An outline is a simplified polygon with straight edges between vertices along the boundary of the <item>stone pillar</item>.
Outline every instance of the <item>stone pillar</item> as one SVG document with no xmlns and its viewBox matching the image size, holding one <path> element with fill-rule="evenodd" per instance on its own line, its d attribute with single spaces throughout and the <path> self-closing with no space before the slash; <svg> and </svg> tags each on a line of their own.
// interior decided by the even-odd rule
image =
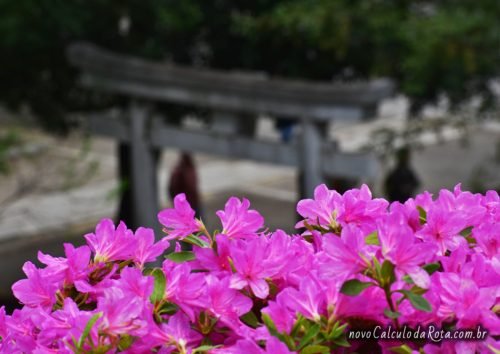
<svg viewBox="0 0 500 354">
<path fill-rule="evenodd" d="M 157 214 L 159 210 L 158 201 L 157 170 L 157 159 L 155 150 L 152 148 L 148 139 L 148 125 L 150 117 L 150 109 L 145 105 L 138 102 L 132 102 L 129 107 L 130 137 L 131 148 L 130 163 L 132 169 L 131 178 L 132 207 L 134 216 L 134 222 L 138 225 L 155 229 L 156 238 L 158 239 L 162 236 L 160 224 L 157 220 Z"/>
<path fill-rule="evenodd" d="M 314 194 L 314 190 L 317 185 L 323 183 L 321 153 L 323 134 L 321 134 L 321 128 L 319 124 L 307 119 L 302 119 L 302 132 L 300 145 L 300 174 L 299 178 L 300 184 L 301 198 L 307 197 L 312 198 Z"/>
</svg>

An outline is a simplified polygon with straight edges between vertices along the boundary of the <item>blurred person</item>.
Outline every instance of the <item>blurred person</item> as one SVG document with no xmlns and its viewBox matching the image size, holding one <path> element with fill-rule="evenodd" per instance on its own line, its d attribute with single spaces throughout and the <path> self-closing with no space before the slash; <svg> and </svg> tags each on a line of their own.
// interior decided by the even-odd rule
<svg viewBox="0 0 500 354">
<path fill-rule="evenodd" d="M 194 161 L 192 155 L 186 152 L 182 152 L 178 161 L 174 168 L 170 177 L 168 189 L 172 202 L 176 195 L 181 193 L 185 193 L 187 201 L 195 211 L 197 218 L 201 218 L 202 214 L 201 209 L 201 202 L 198 187 L 197 173 Z"/>
<path fill-rule="evenodd" d="M 182 152 L 178 161 L 174 168 L 170 177 L 168 188 L 170 197 L 172 201 L 178 194 L 183 193 L 186 195 L 186 199 L 195 212 L 195 216 L 200 219 L 202 214 L 201 209 L 201 205 L 198 187 L 197 175 L 194 161 L 192 155 L 186 152 Z M 192 250 L 192 246 L 189 244 L 181 241 L 180 243 L 183 251 L 188 251 Z"/>
<path fill-rule="evenodd" d="M 420 182 L 416 174 L 412 169 L 410 165 L 410 149 L 407 147 L 403 147 L 396 152 L 396 166 L 387 176 L 384 183 L 385 192 L 389 201 L 398 201 L 403 203 L 410 198 L 413 197 L 417 189 L 420 185 Z"/>
</svg>

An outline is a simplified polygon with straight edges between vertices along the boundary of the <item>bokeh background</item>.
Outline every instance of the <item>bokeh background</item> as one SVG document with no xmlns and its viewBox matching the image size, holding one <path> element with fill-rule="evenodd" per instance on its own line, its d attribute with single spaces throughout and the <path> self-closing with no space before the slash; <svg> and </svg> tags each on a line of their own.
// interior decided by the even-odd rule
<svg viewBox="0 0 500 354">
<path fill-rule="evenodd" d="M 93 136 L 86 127 L 86 113 L 111 108 L 120 110 L 128 104 L 126 97 L 93 91 L 79 84 L 79 70 L 68 62 L 66 52 L 69 45 L 78 41 L 87 41 L 114 52 L 158 62 L 212 70 L 247 72 L 272 78 L 316 81 L 324 83 L 362 82 L 379 78 L 390 78 L 395 84 L 395 94 L 382 102 L 370 120 L 355 124 L 336 124 L 328 128 L 328 137 L 346 151 L 370 151 L 376 154 L 381 168 L 378 178 L 349 180 L 328 176 L 326 183 L 341 191 L 367 181 L 375 195 L 389 197 L 387 185 L 410 184 L 409 194 L 427 190 L 434 193 L 462 182 L 462 188 L 477 192 L 500 188 L 500 124 L 498 108 L 500 57 L 500 4 L 497 0 L 387 1 L 365 0 L 141 0 L 0 0 L 0 261 L 3 273 L 0 279 L 0 296 L 8 303 L 11 283 L 23 275 L 19 270 L 26 259 L 35 259 L 37 250 L 59 253 L 63 242 L 77 242 L 102 217 L 127 220 L 129 177 L 120 167 L 120 150 L 113 139 Z M 230 195 L 249 198 L 253 206 L 265 216 L 269 227 L 292 231 L 296 220 L 295 205 L 299 197 L 297 169 L 203 154 L 190 155 L 191 163 L 182 162 L 180 151 L 169 149 L 160 152 L 158 175 L 160 205 L 164 207 L 171 204 L 172 175 L 176 170 L 195 178 L 186 186 L 195 194 L 201 215 L 211 230 L 219 227 L 214 214 Z M 187 119 L 189 125 L 204 124 L 205 113 L 194 107 L 158 104 L 172 121 Z M 257 117 L 256 137 L 281 140 L 287 126 L 276 122 L 276 117 Z M 388 180 L 403 155 L 407 161 L 407 171 Z"/>
</svg>

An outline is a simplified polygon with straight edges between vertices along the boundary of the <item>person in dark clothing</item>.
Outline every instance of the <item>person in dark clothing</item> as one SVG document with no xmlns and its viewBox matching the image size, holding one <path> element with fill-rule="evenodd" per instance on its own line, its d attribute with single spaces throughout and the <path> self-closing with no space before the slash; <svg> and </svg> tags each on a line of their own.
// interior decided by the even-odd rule
<svg viewBox="0 0 500 354">
<path fill-rule="evenodd" d="M 409 148 L 405 147 L 398 150 L 396 155 L 397 161 L 395 168 L 389 173 L 384 182 L 385 192 L 390 202 L 397 201 L 403 203 L 413 196 L 420 184 L 420 182 L 416 174 L 412 169 L 410 165 L 410 152 Z"/>
<path fill-rule="evenodd" d="M 192 156 L 190 154 L 183 152 L 172 172 L 169 182 L 169 194 L 172 201 L 175 197 L 175 196 L 181 193 L 185 193 L 187 200 L 196 213 L 196 218 L 201 218 L 201 206 L 196 169 Z"/>
<path fill-rule="evenodd" d="M 176 195 L 181 193 L 185 193 L 188 202 L 195 212 L 195 216 L 200 219 L 202 217 L 200 197 L 198 189 L 198 183 L 195 165 L 192 157 L 190 154 L 183 152 L 172 172 L 169 182 L 169 194 L 172 202 Z M 193 248 L 190 244 L 180 241 L 182 250 L 189 251 Z"/>
</svg>

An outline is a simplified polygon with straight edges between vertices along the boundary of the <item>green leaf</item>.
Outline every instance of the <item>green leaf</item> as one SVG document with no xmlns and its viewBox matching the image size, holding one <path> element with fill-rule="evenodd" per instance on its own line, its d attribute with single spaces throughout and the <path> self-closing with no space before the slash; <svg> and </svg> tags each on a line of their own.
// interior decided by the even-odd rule
<svg viewBox="0 0 500 354">
<path fill-rule="evenodd" d="M 151 274 L 154 278 L 154 287 L 153 292 L 150 297 L 150 299 L 153 304 L 161 301 L 163 298 L 165 294 L 166 284 L 166 280 L 164 272 L 160 268 L 156 268 L 152 270 Z"/>
<path fill-rule="evenodd" d="M 262 319 L 265 325 L 268 329 L 271 335 L 276 336 L 279 334 L 277 329 L 274 323 L 270 317 L 270 316 L 264 313 L 262 315 Z"/>
<path fill-rule="evenodd" d="M 459 234 L 467 240 L 468 244 L 472 244 L 472 245 L 477 243 L 476 239 L 473 236 L 472 238 L 472 233 L 473 227 L 471 226 L 462 230 Z"/>
<path fill-rule="evenodd" d="M 415 309 L 420 310 L 426 312 L 432 312 L 432 308 L 429 302 L 424 298 L 420 295 L 414 293 L 410 291 L 404 290 L 400 290 L 399 292 L 403 293 L 409 300 L 412 305 Z"/>
<path fill-rule="evenodd" d="M 404 275 L 402 278 L 402 280 L 409 284 L 414 284 L 414 282 L 409 275 Z"/>
<path fill-rule="evenodd" d="M 464 237 L 466 238 L 470 236 L 472 233 L 473 226 L 470 226 L 466 228 L 461 231 L 460 232 L 459 234 Z"/>
<path fill-rule="evenodd" d="M 373 283 L 369 282 L 363 282 L 357 279 L 352 279 L 347 281 L 345 281 L 340 290 L 341 293 L 352 296 L 355 296 L 362 292 L 365 289 L 373 285 Z"/>
<path fill-rule="evenodd" d="M 427 291 L 427 289 L 421 288 L 415 285 L 409 290 L 414 294 L 418 295 L 422 295 L 426 293 Z"/>
<path fill-rule="evenodd" d="M 239 318 L 246 324 L 253 328 L 257 328 L 260 324 L 258 319 L 255 314 L 251 311 L 250 311 Z"/>
<path fill-rule="evenodd" d="M 384 284 L 392 284 L 395 280 L 396 279 L 394 269 L 395 268 L 393 264 L 389 261 L 388 260 L 384 260 L 384 261 L 381 268 L 381 274 Z"/>
<path fill-rule="evenodd" d="M 427 214 L 425 210 L 420 206 L 417 206 L 417 209 L 419 213 L 419 218 L 420 224 L 425 224 L 426 222 Z"/>
<path fill-rule="evenodd" d="M 319 333 L 320 329 L 320 325 L 319 324 L 315 324 L 309 328 L 302 338 L 299 344 L 299 349 L 303 348 L 305 346 Z"/>
<path fill-rule="evenodd" d="M 385 308 L 384 311 L 384 315 L 389 318 L 392 319 L 396 319 L 400 317 L 401 315 L 402 314 L 396 311 L 395 312 L 390 310 L 389 308 Z"/>
<path fill-rule="evenodd" d="M 381 265 L 377 257 L 373 256 L 372 258 L 374 274 L 372 270 L 370 272 L 369 276 L 373 279 L 381 279 Z"/>
<path fill-rule="evenodd" d="M 134 339 L 132 336 L 125 334 L 121 336 L 118 345 L 118 349 L 121 351 L 123 351 L 129 348 L 133 343 Z"/>
<path fill-rule="evenodd" d="M 165 314 L 172 315 L 176 313 L 179 309 L 179 308 L 176 304 L 169 302 L 165 302 L 161 307 L 158 312 L 158 314 Z"/>
<path fill-rule="evenodd" d="M 411 348 L 409 346 L 405 345 L 400 345 L 402 346 L 394 347 L 389 348 L 390 351 L 395 353 L 402 354 L 411 354 L 412 352 Z"/>
<path fill-rule="evenodd" d="M 375 231 L 366 236 L 365 240 L 365 244 L 368 245 L 380 245 L 380 242 L 378 237 L 378 233 L 379 232 Z"/>
<path fill-rule="evenodd" d="M 91 330 L 94 325 L 98 320 L 98 319 L 102 317 L 102 311 L 98 313 L 94 314 L 89 320 L 85 327 L 83 332 L 78 341 L 77 345 L 77 349 L 79 352 L 82 348 L 85 341 L 89 335 Z"/>
<path fill-rule="evenodd" d="M 192 353 L 194 354 L 199 353 L 206 352 L 213 349 L 221 347 L 221 345 L 215 345 L 217 346 L 211 345 L 202 345 L 194 349 Z"/>
<path fill-rule="evenodd" d="M 423 266 L 423 269 L 430 275 L 432 274 L 441 268 L 441 264 L 436 262 L 437 263 L 430 263 Z"/>
<path fill-rule="evenodd" d="M 262 314 L 262 319 L 270 334 L 277 338 L 284 343 L 291 349 L 294 345 L 293 338 L 283 333 L 279 333 L 274 323 L 270 317 L 266 314 Z"/>
<path fill-rule="evenodd" d="M 330 353 L 330 351 L 329 347 L 324 346 L 320 345 L 311 345 L 306 347 L 300 351 L 300 354 L 317 354 L 319 353 L 324 354 L 322 353 L 326 354 Z"/>
<path fill-rule="evenodd" d="M 500 304 L 496 305 L 490 310 L 494 313 L 500 313 Z"/>
<path fill-rule="evenodd" d="M 206 248 L 210 245 L 199 237 L 195 235 L 190 235 L 183 239 L 183 241 L 198 246 L 202 248 Z"/>
<path fill-rule="evenodd" d="M 165 258 L 177 263 L 182 263 L 188 261 L 194 260 L 196 258 L 193 252 L 189 251 L 181 251 L 179 252 L 171 253 L 165 256 Z"/>
<path fill-rule="evenodd" d="M 347 341 L 345 337 L 341 337 L 336 339 L 332 342 L 338 346 L 345 347 L 349 347 L 351 346 L 349 342 Z"/>
<path fill-rule="evenodd" d="M 301 315 L 299 313 L 297 319 L 292 328 L 292 330 L 290 333 L 291 337 L 295 337 L 299 331 L 302 327 L 302 324 L 305 320 L 305 318 Z"/>
<path fill-rule="evenodd" d="M 348 323 L 346 323 L 342 325 L 339 326 L 340 322 L 336 322 L 333 327 L 329 335 L 328 334 L 328 339 L 333 340 L 342 335 L 345 329 L 348 325 Z"/>
</svg>

